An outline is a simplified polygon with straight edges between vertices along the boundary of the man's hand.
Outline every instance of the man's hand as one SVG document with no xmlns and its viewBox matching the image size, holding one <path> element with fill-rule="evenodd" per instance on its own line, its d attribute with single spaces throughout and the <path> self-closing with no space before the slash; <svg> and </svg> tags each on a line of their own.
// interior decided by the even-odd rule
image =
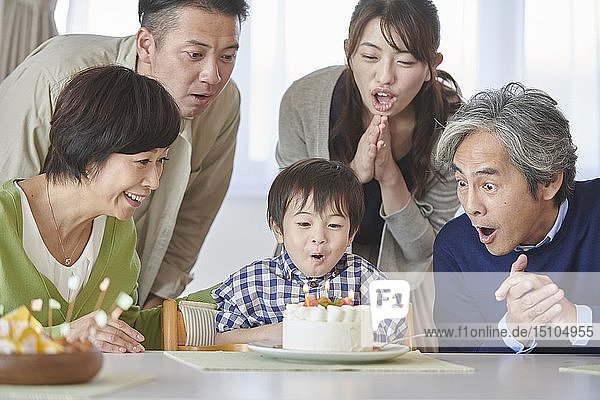
<svg viewBox="0 0 600 400">
<path fill-rule="evenodd" d="M 562 323 L 575 324 L 577 320 L 576 308 L 565 296 L 564 291 L 557 286 L 548 276 L 524 272 L 527 266 L 527 257 L 522 253 L 512 265 L 510 276 L 503 282 L 495 293 L 496 301 L 506 300 L 507 308 L 506 322 L 509 326 L 524 325 L 545 325 L 549 323 Z"/>
</svg>

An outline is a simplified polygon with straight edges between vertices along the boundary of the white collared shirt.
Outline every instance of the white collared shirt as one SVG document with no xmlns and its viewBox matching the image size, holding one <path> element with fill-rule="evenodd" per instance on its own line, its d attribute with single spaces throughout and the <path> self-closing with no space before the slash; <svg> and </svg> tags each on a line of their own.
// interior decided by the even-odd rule
<svg viewBox="0 0 600 400">
<path fill-rule="evenodd" d="M 546 235 L 544 239 L 535 245 L 521 245 L 516 247 L 514 251 L 521 252 L 525 252 L 530 250 L 541 246 L 552 241 L 560 229 L 565 218 L 568 210 L 568 201 L 566 198 L 561 204 L 559 208 L 558 214 L 555 222 L 550 230 Z"/>
</svg>

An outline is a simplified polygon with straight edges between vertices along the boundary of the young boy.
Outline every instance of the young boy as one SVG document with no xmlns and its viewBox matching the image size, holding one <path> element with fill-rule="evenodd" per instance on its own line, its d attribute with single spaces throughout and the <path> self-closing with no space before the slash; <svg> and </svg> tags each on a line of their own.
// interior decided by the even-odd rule
<svg viewBox="0 0 600 400">
<path fill-rule="evenodd" d="M 369 304 L 368 287 L 371 281 L 387 278 L 376 267 L 358 255 L 347 253 L 346 249 L 351 244 L 363 217 L 364 207 L 362 186 L 350 168 L 339 162 L 313 158 L 294 163 L 278 174 L 269 191 L 267 216 L 269 224 L 278 242 L 283 245 L 283 250 L 279 256 L 254 262 L 229 276 L 222 284 L 211 293 L 219 309 L 216 319 L 216 343 L 246 343 L 264 339 L 280 340 L 282 336 L 282 319 L 286 304 L 302 302 L 309 293 L 318 298 L 326 295 L 331 299 L 347 297 L 351 289 L 356 294 L 354 304 Z M 403 321 L 391 324 L 379 329 L 376 341 L 386 341 L 401 335 L 405 329 Z M 305 283 L 309 292 L 303 293 Z M 326 291 L 326 281 L 329 287 Z"/>
</svg>

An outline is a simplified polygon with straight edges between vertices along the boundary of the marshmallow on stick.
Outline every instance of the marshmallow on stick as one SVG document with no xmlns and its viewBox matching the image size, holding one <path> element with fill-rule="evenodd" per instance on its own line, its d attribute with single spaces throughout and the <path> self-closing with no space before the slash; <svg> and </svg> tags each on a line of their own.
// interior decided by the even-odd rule
<svg viewBox="0 0 600 400">
<path fill-rule="evenodd" d="M 31 319 L 34 311 L 35 312 L 40 312 L 42 308 L 43 304 L 43 300 L 40 298 L 35 299 L 31 300 L 30 307 L 30 314 L 28 320 L 28 325 L 31 325 Z"/>
<path fill-rule="evenodd" d="M 68 285 L 69 291 L 72 295 L 69 302 L 66 318 L 66 322 L 70 322 L 72 316 L 74 305 L 77 295 L 77 291 L 79 290 L 80 280 L 76 275 L 72 275 L 68 280 Z"/>
<path fill-rule="evenodd" d="M 106 277 L 105 277 L 99 286 L 100 293 L 97 301 L 94 308 L 96 310 L 100 309 L 101 306 L 105 296 L 107 290 L 110 284 L 110 278 Z"/>
<path fill-rule="evenodd" d="M 96 330 L 96 328 L 101 328 L 107 325 L 108 317 L 105 311 L 101 309 L 97 309 L 94 315 L 95 328 L 93 325 L 90 329 L 89 336 L 89 341 L 93 343 L 95 342 Z"/>
<path fill-rule="evenodd" d="M 121 292 L 116 299 L 115 304 L 113 308 L 110 312 L 111 318 L 118 319 L 123 311 L 127 310 L 133 305 L 133 300 L 130 296 L 123 292 Z"/>
<path fill-rule="evenodd" d="M 43 300 L 40 298 L 35 299 L 31 300 L 30 308 L 32 312 L 40 312 L 43 306 Z"/>
<path fill-rule="evenodd" d="M 51 297 L 48 301 L 48 327 L 52 329 L 53 323 L 53 310 L 59 310 L 61 307 L 60 303 L 56 300 L 52 298 Z"/>
<path fill-rule="evenodd" d="M 103 327 L 107 324 L 107 320 L 108 318 L 106 313 L 104 310 L 98 309 L 95 314 L 94 319 L 95 322 L 98 327 Z"/>
</svg>

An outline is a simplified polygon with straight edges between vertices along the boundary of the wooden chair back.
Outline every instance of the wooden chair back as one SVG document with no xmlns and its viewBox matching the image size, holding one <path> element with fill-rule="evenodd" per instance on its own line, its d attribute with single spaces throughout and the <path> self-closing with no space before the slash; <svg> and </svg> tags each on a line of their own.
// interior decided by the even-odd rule
<svg viewBox="0 0 600 400">
<path fill-rule="evenodd" d="M 204 342 L 200 345 L 195 345 L 187 344 L 188 334 L 183 314 L 179 308 L 177 302 L 172 299 L 163 300 L 162 319 L 162 346 L 164 351 L 247 351 L 247 344 L 237 344 L 215 345 L 209 342 Z M 207 323 L 197 328 L 207 331 L 214 330 L 214 321 L 212 325 Z M 213 337 L 209 334 L 206 334 L 202 337 Z"/>
</svg>

